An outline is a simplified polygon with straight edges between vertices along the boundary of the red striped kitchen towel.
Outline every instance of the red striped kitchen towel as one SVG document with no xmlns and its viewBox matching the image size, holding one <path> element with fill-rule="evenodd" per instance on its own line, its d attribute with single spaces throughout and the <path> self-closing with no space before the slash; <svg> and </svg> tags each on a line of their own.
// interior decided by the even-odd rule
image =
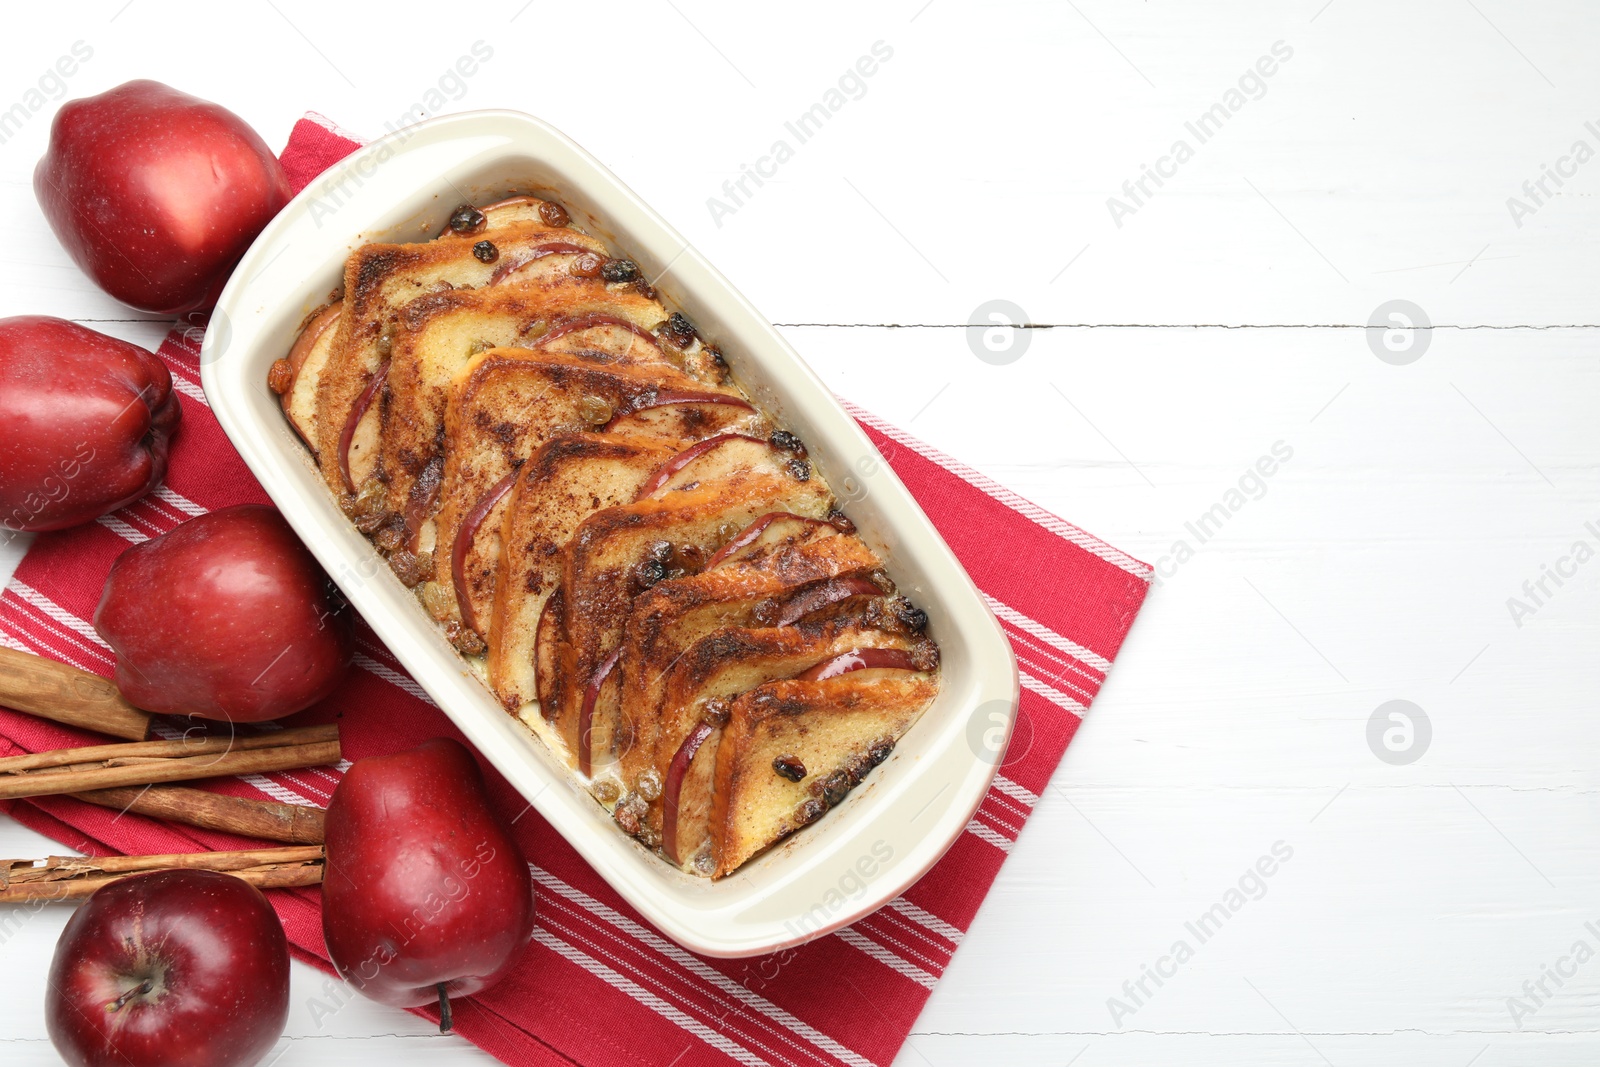
<svg viewBox="0 0 1600 1067">
<path fill-rule="evenodd" d="M 496 799 L 510 816 L 535 870 L 539 917 L 534 943 L 512 977 L 455 1008 L 455 1028 L 467 1038 L 509 1064 L 678 1064 L 888 1065 L 895 1057 L 1111 666 L 1147 591 L 1150 568 L 859 410 L 858 418 L 980 586 L 1014 644 L 1022 673 L 1021 714 L 1013 743 L 991 791 L 961 838 L 931 872 L 901 898 L 851 927 L 797 949 L 751 960 L 720 961 L 691 955 L 648 926 L 496 775 L 489 774 Z M 120 552 L 209 509 L 266 498 L 213 419 L 199 384 L 197 331 L 177 329 L 160 346 L 185 408 L 166 485 L 150 497 L 84 528 L 39 537 L 0 598 L 0 641 L 107 676 L 113 659 L 89 622 L 110 564 Z M 348 758 L 397 750 L 455 730 L 372 634 L 361 627 L 356 668 L 332 697 L 293 721 L 309 723 L 340 718 Z M 86 852 L 162 853 L 242 846 L 236 838 L 108 812 L 64 797 L 13 803 L 10 814 L 69 846 Z M 314 115 L 298 123 L 283 156 L 298 189 L 358 144 Z M 228 779 L 215 784 L 223 792 L 325 806 L 341 771 L 334 768 Z M 275 892 L 273 896 L 300 958 L 327 968 L 316 889 Z M 32 751 L 87 742 L 90 736 L 0 709 L 0 751 Z M 354 995 L 332 979 L 317 988 L 296 988 L 319 1027 Z"/>
</svg>

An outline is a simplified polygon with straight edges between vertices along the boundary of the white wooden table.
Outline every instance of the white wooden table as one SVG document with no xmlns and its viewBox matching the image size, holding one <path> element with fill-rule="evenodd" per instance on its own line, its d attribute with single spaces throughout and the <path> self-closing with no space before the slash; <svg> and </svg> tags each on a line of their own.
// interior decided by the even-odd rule
<svg viewBox="0 0 1600 1067">
<path fill-rule="evenodd" d="M 37 213 L 28 181 L 57 101 L 32 110 L 25 92 L 78 39 L 94 54 L 56 97 L 150 75 L 227 104 L 279 145 L 302 110 L 314 107 L 364 135 L 438 111 L 507 106 L 539 113 L 595 152 L 735 280 L 840 392 L 1164 571 L 1118 664 L 898 1064 L 1204 1064 L 1587 1065 L 1600 1061 L 1600 962 L 1571 958 L 1576 941 L 1600 951 L 1600 785 L 1596 601 L 1600 562 L 1567 560 L 1576 541 L 1600 549 L 1600 364 L 1596 364 L 1600 145 L 1600 8 L 1580 0 L 1314 0 L 812 3 L 784 12 L 708 0 L 557 5 L 516 0 L 374 18 L 348 6 L 284 0 L 227 5 L 114 0 L 12 10 L 0 105 L 25 104 L 0 147 L 0 314 L 54 313 L 151 345 L 163 331 L 103 297 L 66 260 Z M 325 979 L 297 964 L 287 1064 L 484 1062 L 485 1056 L 407 1015 L 358 1001 L 318 1031 L 304 1005 Z M 0 930 L 0 1062 L 52 1064 L 35 985 L 66 916 L 52 909 Z M 788 128 L 879 43 L 891 52 L 802 145 Z M 986 362 L 963 326 L 990 300 L 1008 300 L 1035 329 L 1003 332 Z M 1389 700 L 1412 701 L 1430 726 L 1384 742 L 1369 746 L 1369 719 Z M 1433 329 L 1385 336 L 1365 324 L 1395 299 L 1420 307 Z M 1204 944 L 1186 928 L 1242 882 L 1249 897 Z M 5 822 L 0 854 L 43 854 L 46 841 Z M 494 52 L 468 79 L 448 73 L 482 39 Z M 1278 844 L 1293 856 L 1259 881 L 1250 872 Z M 1293 452 L 1267 479 L 1248 474 L 1274 448 Z M 734 201 L 742 163 L 765 174 Z M 762 160 L 784 138 L 793 158 Z M 1215 516 L 1204 542 L 1187 525 Z"/>
</svg>

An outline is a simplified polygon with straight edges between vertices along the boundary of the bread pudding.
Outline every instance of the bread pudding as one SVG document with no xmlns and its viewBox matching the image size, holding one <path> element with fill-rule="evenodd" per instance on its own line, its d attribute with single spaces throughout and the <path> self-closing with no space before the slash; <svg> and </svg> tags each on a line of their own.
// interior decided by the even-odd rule
<svg viewBox="0 0 1600 1067">
<path fill-rule="evenodd" d="M 858 534 L 800 440 L 743 393 L 714 343 L 661 301 L 639 267 L 575 225 L 560 203 L 522 195 L 483 207 L 461 206 L 432 241 L 363 245 L 348 258 L 341 290 L 306 319 L 289 354 L 272 365 L 268 380 L 331 493 L 503 706 L 562 759 L 623 831 L 685 872 L 719 879 L 831 809 L 882 762 L 939 691 L 939 654 L 922 611 L 898 594 L 881 557 Z"/>
</svg>

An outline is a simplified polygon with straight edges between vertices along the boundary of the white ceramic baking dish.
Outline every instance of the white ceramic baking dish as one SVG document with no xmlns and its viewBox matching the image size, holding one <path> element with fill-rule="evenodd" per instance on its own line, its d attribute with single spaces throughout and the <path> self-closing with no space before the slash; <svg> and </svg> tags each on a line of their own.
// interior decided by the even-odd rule
<svg viewBox="0 0 1600 1067">
<path fill-rule="evenodd" d="M 721 957 L 751 956 L 798 944 L 850 923 L 888 902 L 922 876 L 963 832 L 995 775 L 995 726 L 1010 734 L 1018 692 L 1015 662 L 1008 642 L 972 582 L 911 496 L 837 400 L 769 323 L 704 259 L 600 163 L 555 129 L 524 113 L 488 111 L 441 118 L 395 133 L 357 152 L 309 186 L 260 234 L 223 293 L 202 351 L 203 388 L 223 428 L 278 507 L 388 648 L 478 749 L 632 906 L 669 936 L 693 951 Z M 337 508 L 265 383 L 270 363 L 285 354 L 303 317 L 340 283 L 347 254 L 371 240 L 421 240 L 436 234 L 460 202 L 485 203 L 520 191 L 550 196 L 567 206 L 576 223 L 638 262 L 670 308 L 681 309 L 724 352 L 739 383 L 784 426 L 798 432 L 865 538 L 882 553 L 899 588 L 927 611 L 943 656 L 942 692 L 885 763 L 826 817 L 718 883 L 680 873 L 624 835 L 525 726 L 501 709 L 370 545 Z"/>
</svg>

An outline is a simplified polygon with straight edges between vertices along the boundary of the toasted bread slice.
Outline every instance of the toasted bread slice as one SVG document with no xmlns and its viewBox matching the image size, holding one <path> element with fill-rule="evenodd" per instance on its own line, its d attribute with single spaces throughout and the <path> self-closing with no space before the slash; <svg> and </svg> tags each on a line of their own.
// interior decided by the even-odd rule
<svg viewBox="0 0 1600 1067">
<path fill-rule="evenodd" d="M 798 479 L 792 475 L 745 472 L 721 481 L 705 483 L 592 514 L 578 527 L 563 554 L 562 584 L 567 643 L 555 705 L 544 709 L 579 756 L 580 770 L 612 749 L 617 718 L 617 678 L 601 666 L 615 663 L 634 598 L 657 578 L 670 576 L 672 567 L 707 558 L 735 530 L 767 511 L 782 510 L 817 516 L 826 514 L 832 504 L 828 489 L 816 481 Z M 578 742 L 585 722 L 593 727 L 590 743 L 580 748 Z"/>
<path fill-rule="evenodd" d="M 694 763 L 715 764 L 717 738 L 693 736 L 703 723 L 720 728 L 733 698 L 770 681 L 790 678 L 840 653 L 863 648 L 897 649 L 912 653 L 927 670 L 937 666 L 937 652 L 925 637 L 877 628 L 874 620 L 884 615 L 857 607 L 848 612 L 780 627 L 723 629 L 692 644 L 668 670 L 661 704 L 657 713 L 655 771 L 663 786 L 661 797 L 650 809 L 649 824 L 662 832 L 662 846 L 667 857 L 686 865 L 709 844 L 712 776 L 707 768 L 696 770 Z"/>
<path fill-rule="evenodd" d="M 662 387 L 683 388 L 695 384 L 665 366 L 601 366 L 586 357 L 569 353 L 494 348 L 471 358 L 452 384 L 445 419 L 445 455 L 434 535 L 434 590 L 428 598 L 448 613 L 441 619 L 484 637 L 493 622 L 487 609 L 499 560 L 499 535 L 503 521 L 504 495 L 510 488 L 514 472 L 537 447 L 553 436 L 601 425 L 617 410 L 629 410 L 648 402 Z"/>
<path fill-rule="evenodd" d="M 377 406 L 370 403 L 369 389 L 387 358 L 399 309 L 414 298 L 447 288 L 475 288 L 489 283 L 496 274 L 498 257 L 521 255 L 555 240 L 593 241 L 576 231 L 553 228 L 536 219 L 528 220 L 523 207 L 493 213 L 483 229 L 466 236 L 448 232 L 433 241 L 408 244 L 367 244 L 356 250 L 346 262 L 344 307 L 333 348 L 318 386 L 318 455 L 324 478 L 339 497 L 362 485 L 375 467 Z M 359 422 L 372 424 L 370 434 L 359 423 L 352 434 L 345 428 L 350 414 L 364 394 L 369 394 L 369 406 Z M 474 247 L 485 240 L 495 245 L 497 259 L 487 262 L 474 253 Z M 340 448 L 340 436 L 346 437 L 346 448 Z"/>
<path fill-rule="evenodd" d="M 630 502 L 657 468 L 677 450 L 679 442 L 620 434 L 564 434 L 544 443 L 520 469 L 505 509 L 501 532 L 501 553 L 494 585 L 488 656 L 489 683 L 504 707 L 513 713 L 536 696 L 534 656 L 537 626 L 545 600 L 560 582 L 562 550 L 579 524 L 594 511 Z"/>
<path fill-rule="evenodd" d="M 717 750 L 710 828 L 714 878 L 726 876 L 762 850 L 822 816 L 888 756 L 893 746 L 935 697 L 938 687 L 935 675 L 903 670 L 862 670 L 821 681 L 787 680 L 766 683 L 734 699 Z"/>
<path fill-rule="evenodd" d="M 450 385 L 473 355 L 492 347 L 524 346 L 580 355 L 608 365 L 655 365 L 674 371 L 678 363 L 658 345 L 608 321 L 613 317 L 647 318 L 660 312 L 659 306 L 638 294 L 608 294 L 598 280 L 573 277 L 549 255 L 516 273 L 517 284 L 498 284 L 475 290 L 447 290 L 418 297 L 400 308 L 387 375 L 387 397 L 382 409 L 380 454 L 386 479 L 387 512 L 405 517 L 408 548 L 414 553 L 432 552 L 431 529 L 422 520 L 432 517 L 440 480 L 436 468 L 443 463 L 443 426 Z M 600 323 L 567 330 L 568 325 L 591 323 L 602 309 L 611 312 Z"/>
<path fill-rule="evenodd" d="M 280 395 L 280 402 L 289 421 L 315 457 L 317 453 L 316 402 L 318 383 L 332 349 L 337 325 L 342 309 L 342 302 L 336 301 L 318 310 L 308 317 L 287 357 L 288 385 Z"/>
<path fill-rule="evenodd" d="M 775 624 L 785 603 L 806 590 L 843 575 L 867 576 L 881 567 L 881 560 L 859 538 L 824 534 L 820 525 L 814 535 L 737 564 L 720 565 L 697 574 L 662 582 L 638 597 L 633 604 L 619 660 L 621 692 L 621 775 L 625 788 L 635 788 L 641 774 L 657 765 L 657 726 L 669 668 L 693 643 L 722 628 Z"/>
</svg>

